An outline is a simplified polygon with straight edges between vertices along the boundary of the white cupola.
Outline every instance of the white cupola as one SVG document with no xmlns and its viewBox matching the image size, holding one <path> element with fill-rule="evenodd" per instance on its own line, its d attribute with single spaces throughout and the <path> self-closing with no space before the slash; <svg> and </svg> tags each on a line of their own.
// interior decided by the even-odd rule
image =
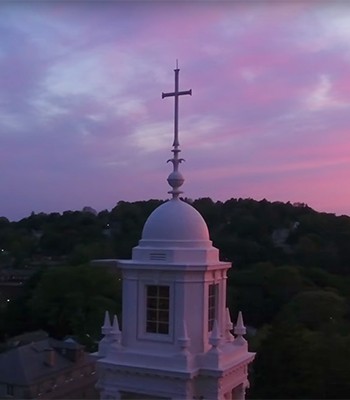
<svg viewBox="0 0 350 400">
<path fill-rule="evenodd" d="M 142 237 L 138 246 L 133 249 L 132 254 L 132 260 L 146 262 L 165 261 L 169 264 L 182 262 L 191 263 L 214 263 L 219 261 L 219 253 L 217 249 L 212 246 L 212 242 L 209 238 L 209 234 L 207 226 L 204 220 L 197 210 L 187 203 L 177 198 L 173 198 L 160 206 L 152 213 L 146 222 L 142 233 Z"/>
<path fill-rule="evenodd" d="M 248 382 L 248 364 L 254 359 L 254 354 L 248 351 L 247 343 L 243 336 L 245 332 L 241 313 L 235 331 L 237 339 L 231 333 L 233 326 L 226 304 L 226 289 L 227 271 L 232 264 L 219 261 L 219 251 L 212 244 L 206 223 L 200 214 L 189 204 L 179 199 L 184 178 L 179 171 L 179 165 L 183 160 L 179 158 L 178 119 L 178 98 L 182 95 L 191 95 L 192 91 L 178 91 L 179 68 L 175 68 L 175 92 L 163 93 L 162 98 L 175 96 L 175 122 L 174 127 L 173 158 L 169 160 L 174 166 L 168 178 L 172 198 L 157 208 L 146 221 L 139 244 L 133 249 L 131 260 L 117 260 L 123 278 L 122 331 L 115 329 L 119 335 L 114 334 L 108 318 L 103 327 L 105 337 L 100 345 L 99 378 L 97 386 L 100 390 L 102 399 L 243 399 Z"/>
</svg>

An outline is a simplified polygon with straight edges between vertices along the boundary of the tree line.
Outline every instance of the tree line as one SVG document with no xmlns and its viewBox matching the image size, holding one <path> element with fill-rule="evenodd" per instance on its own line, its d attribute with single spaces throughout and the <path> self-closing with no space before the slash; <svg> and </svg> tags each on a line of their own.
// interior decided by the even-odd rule
<svg viewBox="0 0 350 400">
<path fill-rule="evenodd" d="M 266 399 L 297 398 L 348 398 L 350 393 L 348 378 L 350 374 L 350 245 L 350 217 L 325 213 L 319 213 L 306 205 L 245 199 L 231 199 L 224 202 L 215 202 L 208 197 L 190 201 L 206 220 L 214 246 L 220 249 L 220 259 L 234 263 L 228 278 L 228 305 L 233 317 L 242 309 L 250 337 L 251 349 L 258 353 L 251 372 L 251 386 L 247 397 Z M 96 214 L 89 211 L 67 211 L 63 213 L 33 214 L 17 222 L 11 222 L 4 218 L 0 219 L 0 267 L 29 268 L 40 266 L 39 270 L 27 284 L 20 298 L 1 309 L 1 336 L 20 333 L 26 330 L 41 328 L 58 337 L 73 333 L 92 346 L 99 337 L 99 331 L 105 309 L 121 314 L 121 283 L 117 278 L 112 279 L 109 271 L 86 266 L 92 259 L 107 258 L 130 258 L 132 246 L 138 245 L 144 223 L 151 212 L 161 204 L 161 200 L 130 202 L 121 201 L 110 211 L 105 210 Z"/>
</svg>

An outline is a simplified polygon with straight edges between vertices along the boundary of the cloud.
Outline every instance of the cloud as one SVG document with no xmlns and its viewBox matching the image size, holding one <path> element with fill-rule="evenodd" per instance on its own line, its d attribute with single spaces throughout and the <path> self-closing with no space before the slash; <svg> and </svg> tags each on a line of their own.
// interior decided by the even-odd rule
<svg viewBox="0 0 350 400">
<path fill-rule="evenodd" d="M 169 158 L 173 136 L 173 99 L 161 100 L 161 92 L 173 91 L 175 59 L 180 59 L 180 89 L 193 89 L 193 95 L 180 98 L 179 132 L 182 156 L 188 161 L 181 166 L 186 178 L 185 192 L 194 198 L 198 196 L 227 197 L 242 196 L 307 202 L 323 208 L 350 211 L 344 199 L 350 199 L 343 183 L 349 168 L 348 158 L 349 94 L 348 6 L 345 2 L 329 5 L 317 2 L 282 2 L 271 4 L 256 2 L 209 2 L 159 3 L 29 2 L 3 5 L 0 17 L 0 84 L 0 163 L 4 173 L 0 183 L 10 189 L 9 199 L 1 203 L 0 214 L 16 217 L 34 210 L 59 210 L 89 205 L 99 209 L 111 206 L 119 199 L 132 200 L 167 195 L 166 177 L 170 171 L 165 162 Z"/>
<path fill-rule="evenodd" d="M 316 86 L 312 92 L 307 96 L 305 100 L 306 106 L 310 111 L 319 111 L 330 108 L 350 108 L 350 102 L 343 102 L 335 98 L 332 94 L 333 85 L 329 76 L 325 74 L 319 75 L 319 80 Z"/>
<path fill-rule="evenodd" d="M 156 150 L 165 149 L 170 147 L 170 139 L 172 130 L 172 125 L 170 121 L 168 122 L 161 122 L 145 124 L 137 128 L 134 133 L 130 134 L 130 139 L 136 148 L 138 148 L 145 152 L 152 152 Z"/>
</svg>

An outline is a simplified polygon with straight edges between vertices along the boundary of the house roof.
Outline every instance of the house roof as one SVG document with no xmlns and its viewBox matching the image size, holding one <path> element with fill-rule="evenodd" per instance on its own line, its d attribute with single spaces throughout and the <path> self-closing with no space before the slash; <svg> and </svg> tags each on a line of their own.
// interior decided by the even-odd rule
<svg viewBox="0 0 350 400">
<path fill-rule="evenodd" d="M 39 341 L 14 348 L 0 354 L 0 382 L 16 385 L 30 385 L 46 378 L 51 375 L 54 375 L 65 370 L 69 370 L 73 366 L 77 364 L 63 355 L 59 350 L 63 348 L 70 349 L 82 348 L 84 347 L 76 343 L 72 347 L 72 343 L 68 342 L 66 346 L 64 342 L 50 338 Z M 53 351 L 54 362 L 52 366 L 47 363 L 47 350 Z M 92 359 L 86 355 L 78 361 L 81 365 L 91 363 Z"/>
<path fill-rule="evenodd" d="M 27 344 L 48 338 L 49 337 L 48 333 L 43 330 L 38 330 L 36 331 L 28 332 L 15 336 L 14 336 L 7 340 L 7 345 L 11 347 L 15 347 Z"/>
</svg>

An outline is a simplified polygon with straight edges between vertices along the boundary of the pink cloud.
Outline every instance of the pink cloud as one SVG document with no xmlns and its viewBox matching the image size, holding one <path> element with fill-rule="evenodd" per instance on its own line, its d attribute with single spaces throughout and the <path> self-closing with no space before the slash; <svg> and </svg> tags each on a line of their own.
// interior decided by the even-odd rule
<svg viewBox="0 0 350 400">
<path fill-rule="evenodd" d="M 161 92 L 173 90 L 173 71 L 176 57 L 180 62 L 180 84 L 183 89 L 193 88 L 193 95 L 180 100 L 180 142 L 183 147 L 182 155 L 187 161 L 182 167 L 186 178 L 185 195 L 192 197 L 248 197 L 307 202 L 316 208 L 350 213 L 348 192 L 344 184 L 349 167 L 348 113 L 349 89 L 346 31 L 345 6 L 332 12 L 330 7 L 301 2 L 268 6 L 253 2 L 168 4 L 116 3 L 82 3 L 68 4 L 54 3 L 7 6 L 0 17 L 2 86 L 0 97 L 0 138 L 1 166 L 7 172 L 0 180 L 0 184 L 11 189 L 9 199 L 1 204 L 0 214 L 16 218 L 32 211 L 61 210 L 89 205 L 99 209 L 111 207 L 119 200 L 135 200 L 153 197 L 167 198 L 169 165 L 164 164 L 170 154 L 172 135 L 173 100 L 161 100 Z M 164 145 L 168 135 L 169 146 Z"/>
</svg>

